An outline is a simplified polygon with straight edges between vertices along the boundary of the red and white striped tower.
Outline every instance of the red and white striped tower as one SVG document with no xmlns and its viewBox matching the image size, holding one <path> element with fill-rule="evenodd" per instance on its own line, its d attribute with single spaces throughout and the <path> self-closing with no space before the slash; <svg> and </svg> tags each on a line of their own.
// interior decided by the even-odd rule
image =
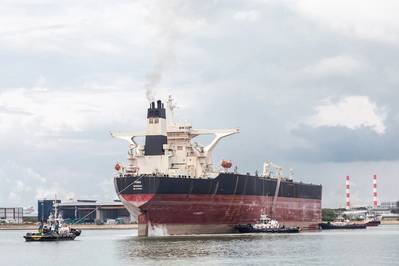
<svg viewBox="0 0 399 266">
<path fill-rule="evenodd" d="M 373 208 L 377 208 L 378 206 L 377 190 L 377 175 L 374 175 L 373 178 Z"/>
<path fill-rule="evenodd" d="M 350 208 L 350 177 L 348 176 L 346 176 L 346 209 L 349 210 Z"/>
</svg>

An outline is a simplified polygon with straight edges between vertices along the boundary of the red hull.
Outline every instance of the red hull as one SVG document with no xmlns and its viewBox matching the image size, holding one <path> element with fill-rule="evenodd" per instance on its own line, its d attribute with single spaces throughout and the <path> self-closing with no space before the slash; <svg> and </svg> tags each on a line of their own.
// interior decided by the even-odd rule
<svg viewBox="0 0 399 266">
<path fill-rule="evenodd" d="M 235 224 L 243 224 L 254 223 L 259 220 L 260 215 L 265 213 L 277 220 L 282 224 L 289 226 L 299 226 L 305 229 L 317 229 L 318 225 L 321 221 L 321 200 L 311 199 L 278 197 L 275 208 L 274 213 L 272 213 L 272 205 L 273 197 L 268 196 L 208 195 L 166 194 L 124 194 L 121 198 L 132 214 L 138 218 L 139 228 L 139 235 L 148 235 L 151 228 L 155 226 L 160 226 L 168 234 L 224 233 L 231 232 Z"/>
</svg>

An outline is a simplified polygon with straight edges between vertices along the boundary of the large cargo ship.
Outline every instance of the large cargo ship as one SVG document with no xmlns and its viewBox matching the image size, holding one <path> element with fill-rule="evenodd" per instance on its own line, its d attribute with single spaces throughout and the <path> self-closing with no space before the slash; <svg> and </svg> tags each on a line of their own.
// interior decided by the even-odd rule
<svg viewBox="0 0 399 266">
<path fill-rule="evenodd" d="M 117 174 L 114 179 L 116 192 L 133 217 L 137 219 L 139 236 L 149 236 L 159 234 L 175 235 L 186 234 L 233 233 L 236 225 L 256 223 L 261 215 L 267 215 L 287 226 L 299 226 L 305 229 L 318 229 L 318 225 L 321 221 L 321 206 L 322 186 L 293 181 L 291 177 L 283 177 L 282 168 L 268 161 L 264 163 L 262 173 L 253 175 L 238 173 L 237 169 L 230 171 L 231 161 L 222 160 L 221 167 L 215 167 L 212 162 L 212 152 L 222 138 L 238 133 L 240 129 L 206 130 L 193 129 L 190 124 L 177 124 L 174 120 L 175 105 L 170 97 L 167 102 L 168 116 L 164 104 L 160 101 L 151 103 L 147 113 L 147 130 L 141 133 L 127 132 L 112 133 L 113 137 L 128 141 L 128 161 L 126 167 L 118 162 L 115 167 Z M 213 140 L 206 147 L 193 141 L 196 136 L 214 134 Z M 145 143 L 140 144 L 136 141 L 136 137 L 145 137 Z"/>
</svg>

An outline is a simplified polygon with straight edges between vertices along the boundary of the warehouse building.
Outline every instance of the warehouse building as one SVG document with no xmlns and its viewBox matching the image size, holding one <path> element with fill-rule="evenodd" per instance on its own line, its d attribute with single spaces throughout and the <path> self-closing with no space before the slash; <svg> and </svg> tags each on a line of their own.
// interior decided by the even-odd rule
<svg viewBox="0 0 399 266">
<path fill-rule="evenodd" d="M 396 209 L 399 208 L 399 201 L 386 201 L 388 202 L 383 202 L 380 204 L 380 208 L 392 210 L 392 209 Z"/>
<path fill-rule="evenodd" d="M 7 223 L 18 224 L 23 223 L 23 208 L 21 207 L 14 207 L 10 208 L 0 208 L 0 223 Z"/>
<path fill-rule="evenodd" d="M 53 206 L 52 204 L 50 213 L 53 212 L 54 207 L 58 207 L 56 208 L 64 220 L 68 223 L 130 223 L 132 220 L 129 212 L 120 201 L 106 202 L 98 202 L 95 200 L 79 200 L 75 201 L 67 202 L 62 202 L 58 201 Z M 40 220 L 40 211 L 38 217 Z"/>
</svg>

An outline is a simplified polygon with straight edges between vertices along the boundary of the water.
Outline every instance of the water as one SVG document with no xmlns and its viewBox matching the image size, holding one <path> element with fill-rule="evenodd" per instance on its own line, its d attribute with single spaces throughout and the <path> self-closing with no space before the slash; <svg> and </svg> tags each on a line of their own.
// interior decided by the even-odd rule
<svg viewBox="0 0 399 266">
<path fill-rule="evenodd" d="M 133 235 L 138 233 L 134 230 L 86 230 L 75 241 L 31 243 L 24 242 L 22 237 L 27 231 L 0 231 L 0 265 L 38 265 L 45 266 L 56 265 L 60 266 L 81 265 L 188 265 L 399 265 L 399 226 L 382 226 L 375 228 L 369 228 L 365 230 L 341 231 L 328 231 L 287 235 L 234 235 L 212 236 L 140 238 Z"/>
</svg>

